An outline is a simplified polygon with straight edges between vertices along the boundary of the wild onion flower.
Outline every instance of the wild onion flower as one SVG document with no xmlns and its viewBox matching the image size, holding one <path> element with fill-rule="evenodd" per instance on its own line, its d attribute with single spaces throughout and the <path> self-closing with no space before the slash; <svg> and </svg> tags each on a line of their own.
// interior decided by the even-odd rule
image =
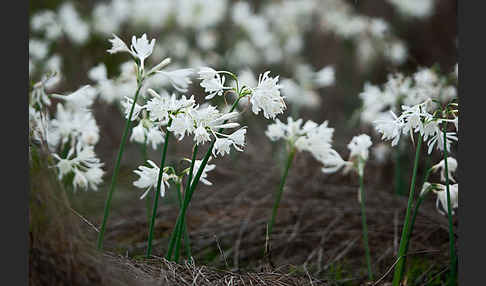
<svg viewBox="0 0 486 286">
<path fill-rule="evenodd" d="M 151 160 L 147 160 L 147 163 L 151 166 L 149 167 L 143 165 L 139 167 L 134 172 L 140 177 L 135 181 L 132 184 L 138 188 L 145 189 L 145 192 L 141 195 L 140 199 L 144 199 L 151 189 L 155 189 L 157 185 L 160 168 Z M 169 187 L 169 180 L 176 180 L 179 178 L 174 174 L 169 174 L 168 172 L 169 168 L 165 168 L 163 174 L 162 178 L 163 184 L 161 184 L 160 194 L 161 198 L 165 196 L 165 189 L 164 185 Z"/>
<path fill-rule="evenodd" d="M 223 95 L 224 91 L 232 88 L 224 86 L 225 82 L 225 76 L 219 74 L 221 73 L 209 67 L 201 67 L 198 72 L 199 78 L 201 80 L 200 84 L 204 89 L 204 91 L 209 94 L 205 97 L 206 101 L 211 99 L 217 95 L 219 96 Z"/>
<path fill-rule="evenodd" d="M 446 181 L 446 176 L 453 182 L 456 182 L 453 176 L 452 175 L 456 170 L 458 165 L 457 160 L 452 157 L 448 157 L 447 160 L 448 170 L 447 174 L 444 172 L 446 172 L 445 168 L 445 164 L 444 160 L 442 160 L 437 164 L 431 167 L 432 171 L 435 171 L 440 170 L 441 179 L 442 183 Z"/>
<path fill-rule="evenodd" d="M 437 195 L 436 205 L 437 211 L 441 214 L 445 216 L 447 215 L 447 205 L 448 207 L 447 199 L 447 195 L 446 186 L 442 184 L 433 183 L 425 182 L 423 186 L 421 191 L 421 195 L 430 187 L 433 192 Z M 454 214 L 454 209 L 458 207 L 458 184 L 454 184 L 449 186 L 450 188 L 449 192 L 450 192 L 451 209 L 451 213 Z M 442 211 L 446 209 L 446 212 Z"/>
<path fill-rule="evenodd" d="M 262 109 L 265 118 L 270 119 L 274 119 L 276 115 L 282 113 L 286 109 L 286 105 L 283 99 L 280 95 L 280 91 L 281 85 L 277 84 L 279 76 L 273 78 L 269 76 L 270 71 L 266 71 L 265 73 L 260 75 L 257 87 L 252 90 L 252 94 L 250 98 L 250 101 L 252 105 L 252 111 L 257 115 Z"/>
<path fill-rule="evenodd" d="M 79 187 L 85 189 L 85 190 L 89 188 L 94 190 L 98 190 L 98 186 L 102 181 L 102 177 L 104 172 L 101 168 L 103 165 L 94 153 L 94 147 L 89 145 L 83 145 L 82 143 L 78 143 L 75 148 L 69 149 L 66 157 L 62 158 L 57 154 L 53 153 L 53 157 L 58 160 L 56 167 L 59 173 L 58 176 L 60 180 L 69 173 L 74 172 L 74 178 L 72 183 L 75 191 Z"/>
</svg>

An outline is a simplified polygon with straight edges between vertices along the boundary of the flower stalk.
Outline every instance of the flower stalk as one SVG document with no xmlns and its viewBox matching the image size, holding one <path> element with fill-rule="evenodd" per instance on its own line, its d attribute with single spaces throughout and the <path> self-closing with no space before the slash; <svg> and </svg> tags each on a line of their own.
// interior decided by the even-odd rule
<svg viewBox="0 0 486 286">
<path fill-rule="evenodd" d="M 158 179 L 156 191 L 153 202 L 152 213 L 149 229 L 148 239 L 148 243 L 146 257 L 149 258 L 151 254 L 153 235 L 155 220 L 157 212 L 158 200 L 160 195 L 160 191 L 162 182 L 163 172 L 166 156 L 168 146 L 168 142 L 171 132 L 167 129 L 163 148 L 161 160 L 160 165 L 160 170 L 158 175 Z M 170 118 L 167 127 L 170 127 L 172 122 L 172 118 Z"/>
<path fill-rule="evenodd" d="M 372 270 L 370 252 L 368 240 L 368 234 L 366 216 L 366 211 L 365 207 L 366 195 L 365 190 L 364 192 L 363 173 L 359 174 L 359 181 L 360 187 L 359 187 L 361 207 L 361 213 L 363 232 L 363 239 L 365 250 L 366 259 L 368 272 L 368 277 L 370 281 L 373 280 L 373 274 Z"/>
<path fill-rule="evenodd" d="M 286 164 L 279 186 L 279 187 L 276 194 L 275 200 L 272 211 L 272 214 L 268 229 L 268 236 L 270 237 L 272 232 L 273 226 L 275 222 L 275 219 L 279 206 L 283 192 L 283 190 L 288 173 L 295 155 L 296 151 L 295 147 L 291 144 Z"/>
<path fill-rule="evenodd" d="M 104 210 L 104 214 L 100 231 L 98 235 L 97 244 L 97 249 L 102 251 L 103 247 L 104 234 L 106 229 L 106 225 L 110 211 L 111 207 L 111 202 L 114 190 L 115 190 L 118 176 L 121 159 L 123 155 L 125 145 L 130 128 L 132 115 L 142 86 L 142 82 L 138 81 L 138 85 L 133 101 L 128 118 L 126 120 L 125 127 L 120 144 L 118 153 L 113 173 L 110 187 L 105 204 Z"/>
<path fill-rule="evenodd" d="M 423 139 L 421 134 L 419 133 L 418 137 L 413 171 L 409 195 L 406 212 L 404 225 L 402 231 L 398 255 L 398 261 L 395 266 L 393 281 L 392 286 L 399 286 L 401 279 L 402 279 L 405 262 L 406 249 L 408 244 L 407 237 L 408 239 L 408 231 L 410 227 L 411 213 L 412 205 L 414 196 L 415 184 L 418 166 L 419 156 L 420 156 L 421 146 Z"/>
</svg>

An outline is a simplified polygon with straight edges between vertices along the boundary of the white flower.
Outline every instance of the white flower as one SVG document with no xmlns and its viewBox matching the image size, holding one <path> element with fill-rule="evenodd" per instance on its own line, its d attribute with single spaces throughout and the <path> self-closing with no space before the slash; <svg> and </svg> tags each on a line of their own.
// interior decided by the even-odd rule
<svg viewBox="0 0 486 286">
<path fill-rule="evenodd" d="M 194 132 L 194 140 L 195 140 L 197 145 L 203 144 L 206 142 L 211 140 L 210 135 L 205 128 L 201 125 L 197 127 Z"/>
<path fill-rule="evenodd" d="M 154 126 L 148 130 L 147 137 L 147 143 L 151 143 L 154 150 L 157 148 L 157 145 L 163 143 L 165 139 L 164 138 L 164 133 Z"/>
<path fill-rule="evenodd" d="M 149 95 L 150 94 L 154 97 L 147 102 L 147 104 L 143 106 L 150 112 L 150 119 L 153 121 L 158 121 L 162 124 L 165 124 L 169 119 L 169 115 L 173 113 L 178 112 L 188 113 L 193 108 L 195 103 L 194 96 L 188 99 L 184 96 L 178 99 L 174 93 L 170 96 L 165 92 L 160 95 L 153 90 L 148 88 Z"/>
<path fill-rule="evenodd" d="M 437 196 L 436 207 L 439 213 L 443 215 L 447 215 L 448 206 L 447 201 L 447 189 L 445 185 L 439 184 L 434 184 L 435 186 L 432 190 Z M 452 209 L 451 210 L 451 214 L 454 215 L 454 209 L 458 207 L 458 184 L 452 184 L 454 185 L 449 185 L 449 192 L 451 205 Z"/>
<path fill-rule="evenodd" d="M 186 92 L 189 85 L 192 82 L 189 76 L 193 74 L 193 69 L 188 68 L 186 69 L 180 69 L 168 72 L 166 71 L 159 71 L 159 73 L 167 77 L 172 85 L 175 89 L 181 92 Z"/>
<path fill-rule="evenodd" d="M 61 99 L 65 100 L 67 107 L 73 110 L 80 110 L 85 109 L 92 105 L 94 101 L 96 94 L 96 90 L 92 87 L 88 85 L 85 85 L 74 92 L 70 94 L 65 96 L 54 94 L 51 96 Z"/>
<path fill-rule="evenodd" d="M 133 103 L 133 99 L 132 99 L 127 96 L 125 96 L 125 101 L 123 101 L 121 102 L 123 109 L 124 107 L 125 118 L 128 119 L 130 115 L 130 113 Z M 136 103 L 135 104 L 134 108 L 133 106 L 133 111 L 132 115 L 131 120 L 132 121 L 136 120 L 139 116 L 140 112 L 142 111 L 144 107 Z"/>
<path fill-rule="evenodd" d="M 335 72 L 333 66 L 326 66 L 316 73 L 316 77 L 315 80 L 316 84 L 320 87 L 326 87 L 334 84 L 335 80 Z"/>
<path fill-rule="evenodd" d="M 142 71 L 144 68 L 144 60 L 149 56 L 152 54 L 155 43 L 155 39 L 152 39 L 149 44 L 149 42 L 145 33 L 141 37 L 137 39 L 135 36 L 132 36 L 131 52 L 133 56 L 137 57 L 140 60 L 141 64 L 140 64 Z"/>
<path fill-rule="evenodd" d="M 215 142 L 213 150 L 212 149 L 213 156 L 217 157 L 218 154 L 222 156 L 223 156 L 230 153 L 230 147 L 233 142 L 229 139 L 225 138 L 217 138 Z"/>
<path fill-rule="evenodd" d="M 443 132 L 440 131 L 436 132 L 434 136 L 432 136 L 428 142 L 428 153 L 429 155 L 432 151 L 436 143 L 437 143 L 437 147 L 439 151 L 444 151 L 444 139 Z M 452 143 L 452 141 L 458 141 L 458 137 L 457 137 L 455 132 L 446 132 L 447 143 L 446 146 L 448 152 L 450 152 L 450 147 Z"/>
<path fill-rule="evenodd" d="M 88 77 L 92 80 L 96 82 L 104 81 L 107 80 L 107 71 L 106 66 L 102 63 L 99 64 L 91 69 L 90 70 L 88 73 Z"/>
<path fill-rule="evenodd" d="M 206 165 L 203 170 L 200 177 L 200 181 L 206 185 L 212 186 L 211 185 L 213 184 L 211 182 L 207 180 L 207 172 L 213 171 L 216 166 L 217 165 L 211 164 L 206 164 Z M 192 179 L 191 185 L 193 183 L 197 173 L 202 164 L 202 160 L 196 160 L 194 163 Z M 209 158 L 208 163 L 211 159 L 213 158 Z"/>
<path fill-rule="evenodd" d="M 456 160 L 452 157 L 448 157 L 447 160 L 448 170 L 447 177 L 448 175 L 450 181 L 455 182 L 456 182 L 453 176 L 452 177 L 452 173 L 456 171 L 458 164 Z M 441 181 L 444 182 L 446 181 L 445 166 L 445 161 L 441 160 L 438 164 L 434 165 L 431 169 L 435 172 L 435 171 L 440 170 L 441 177 Z"/>
<path fill-rule="evenodd" d="M 145 139 L 148 132 L 144 126 L 142 121 L 140 121 L 138 125 L 132 129 L 132 133 L 129 140 L 132 141 L 143 144 L 145 143 Z"/>
<path fill-rule="evenodd" d="M 153 161 L 149 160 L 147 162 L 152 167 L 143 166 L 139 166 L 138 169 L 133 171 L 139 176 L 139 179 L 134 182 L 133 181 L 133 185 L 137 187 L 142 189 L 146 189 L 144 193 L 141 195 L 140 199 L 144 198 L 152 188 L 156 191 L 157 186 L 159 173 L 160 169 Z M 169 175 L 164 171 L 162 175 L 162 182 L 160 188 L 160 194 L 163 198 L 165 194 L 165 185 L 169 188 L 169 179 L 175 179 L 174 175 Z"/>
<path fill-rule="evenodd" d="M 340 169 L 345 166 L 351 165 L 352 163 L 346 161 L 342 159 L 342 157 L 334 150 L 335 149 L 329 148 L 324 151 L 326 152 L 321 152 L 319 157 L 317 159 L 325 166 L 320 169 L 324 173 L 332 173 L 336 172 Z"/>
<path fill-rule="evenodd" d="M 208 80 L 214 78 L 219 75 L 218 74 L 217 71 L 209 67 L 201 67 L 198 72 L 199 78 L 200 79 L 204 80 Z"/>
<path fill-rule="evenodd" d="M 231 89 L 231 87 L 224 87 L 225 80 L 225 76 L 220 76 L 217 71 L 209 67 L 201 67 L 198 72 L 199 78 L 202 80 L 199 86 L 203 87 L 205 92 L 210 94 L 204 99 L 212 99 L 215 95 L 221 96 L 226 89 Z"/>
<path fill-rule="evenodd" d="M 376 130 L 380 133 L 382 133 L 382 140 L 392 140 L 392 146 L 398 145 L 397 144 L 405 124 L 402 119 L 397 117 L 394 112 L 390 110 L 391 115 L 392 113 L 392 118 L 386 118 L 375 120 L 374 122 Z"/>
<path fill-rule="evenodd" d="M 235 149 L 236 149 L 239 151 L 243 151 L 243 150 L 239 148 L 242 147 L 242 149 L 245 145 L 245 140 L 246 128 L 242 128 L 236 131 L 227 137 L 232 141 L 232 142 Z"/>
<path fill-rule="evenodd" d="M 109 40 L 112 45 L 112 47 L 106 51 L 112 54 L 120 52 L 126 52 L 131 53 L 131 52 L 125 43 L 118 37 L 114 34 L 113 35 L 113 39 L 109 39 Z"/>
<path fill-rule="evenodd" d="M 172 117 L 172 122 L 171 126 L 167 127 L 167 130 L 172 132 L 176 138 L 177 136 L 179 140 L 182 140 L 187 132 L 189 134 L 193 132 L 195 128 L 194 127 L 194 123 L 192 119 L 186 114 L 184 113 L 178 113 L 177 115 Z"/>
<path fill-rule="evenodd" d="M 357 136 L 353 137 L 351 141 L 347 146 L 350 151 L 349 159 L 350 157 L 350 159 L 356 156 L 358 156 L 362 158 L 365 162 L 368 158 L 369 154 L 369 148 L 370 148 L 372 144 L 371 139 L 367 134 L 362 134 Z"/>
<path fill-rule="evenodd" d="M 250 101 L 252 105 L 252 111 L 257 115 L 262 109 L 264 114 L 265 118 L 269 119 L 270 118 L 274 119 L 276 115 L 282 113 L 286 109 L 286 105 L 283 99 L 280 95 L 280 91 L 281 85 L 277 84 L 278 80 L 278 76 L 274 78 L 268 76 L 270 72 L 270 70 L 259 76 L 259 81 L 257 87 L 253 91 L 251 96 Z"/>
</svg>

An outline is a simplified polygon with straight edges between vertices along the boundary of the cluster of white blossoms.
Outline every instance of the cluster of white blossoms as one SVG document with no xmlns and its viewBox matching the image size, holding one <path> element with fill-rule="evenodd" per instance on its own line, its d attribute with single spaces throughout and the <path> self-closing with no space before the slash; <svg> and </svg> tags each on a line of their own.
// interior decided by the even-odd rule
<svg viewBox="0 0 486 286">
<path fill-rule="evenodd" d="M 458 207 L 458 184 L 452 175 L 456 171 L 458 164 L 456 160 L 452 157 L 448 157 L 447 160 L 448 173 L 446 175 L 445 168 L 445 164 L 444 160 L 442 160 L 431 168 L 432 171 L 440 171 L 441 182 L 446 183 L 446 176 L 448 176 L 450 182 L 456 183 L 449 185 L 450 198 L 451 204 L 451 214 L 454 214 L 454 209 Z M 437 183 L 433 183 L 425 182 L 422 188 L 421 193 L 422 195 L 429 187 L 437 196 L 436 205 L 437 211 L 443 215 L 447 215 L 447 192 L 446 185 Z M 442 211 L 446 209 L 446 212 Z"/>
<path fill-rule="evenodd" d="M 147 94 L 143 100 L 135 102 L 131 97 L 127 96 L 121 104 L 124 109 L 125 118 L 128 119 L 133 106 L 133 112 L 130 121 L 138 121 L 131 133 L 130 140 L 143 144 L 151 144 L 154 150 L 159 144 L 164 143 L 164 136 L 166 132 L 171 132 L 179 141 L 187 137 L 193 137 L 194 144 L 199 146 L 208 142 L 214 141 L 212 152 L 213 157 L 223 156 L 230 153 L 232 147 L 238 151 L 243 151 L 245 144 L 246 127 L 242 127 L 235 121 L 239 116 L 239 112 L 221 109 L 207 102 L 197 105 L 193 95 L 189 99 L 184 95 L 179 96 L 175 93 L 170 94 L 162 88 L 159 93 L 151 88 L 153 75 L 162 74 L 168 78 L 177 92 L 186 91 L 191 81 L 186 71 L 197 74 L 201 86 L 206 93 L 206 100 L 210 100 L 217 96 L 222 96 L 227 92 L 237 93 L 237 100 L 247 97 L 255 114 L 263 113 L 264 117 L 273 119 L 285 110 L 286 106 L 283 98 L 280 94 L 281 87 L 278 83 L 279 76 L 271 77 L 269 71 L 260 74 L 258 82 L 250 84 L 240 83 L 236 75 L 228 71 L 217 71 L 209 67 L 203 67 L 196 69 L 184 69 L 172 72 L 166 72 L 161 69 L 171 61 L 165 60 L 146 72 L 143 62 L 151 55 L 155 39 L 149 42 L 145 34 L 140 38 L 133 37 L 130 48 L 120 39 L 115 36 L 110 40 L 112 47 L 107 51 L 111 53 L 125 52 L 130 54 L 135 62 L 136 84 L 133 88 L 132 92 L 136 89 Z M 156 186 L 158 177 L 154 175 L 160 171 L 154 162 L 147 162 L 152 167 L 140 166 L 136 172 L 140 177 L 133 185 L 146 190 L 141 198 L 145 197 L 149 190 Z M 98 86 L 106 80 L 106 70 L 101 67 L 91 72 L 91 76 L 99 81 Z M 206 173 L 213 169 L 216 165 L 207 165 L 201 177 L 202 183 L 211 184 L 206 178 Z M 163 180 L 166 185 L 173 176 L 169 175 L 164 168 Z M 226 84 L 225 74 L 235 80 L 236 86 Z"/>
<path fill-rule="evenodd" d="M 454 119 L 443 118 L 441 113 L 435 112 L 433 114 L 429 113 L 428 107 L 432 100 L 428 99 L 425 101 L 413 106 L 402 105 L 402 112 L 398 117 L 394 112 L 390 110 L 390 116 L 379 119 L 374 122 L 376 130 L 382 134 L 382 140 L 392 140 L 392 146 L 397 145 L 402 134 L 406 135 L 410 135 L 413 141 L 413 133 L 419 133 L 422 137 L 424 142 L 428 143 L 428 153 L 430 155 L 435 146 L 440 151 L 444 151 L 444 137 L 442 131 L 442 124 L 453 123 L 457 132 L 458 128 L 458 121 L 457 110 L 454 111 Z M 448 131 L 446 134 L 447 142 L 446 147 L 448 152 L 453 141 L 458 141 L 457 133 Z"/>
<path fill-rule="evenodd" d="M 294 147 L 299 151 L 308 151 L 318 160 L 324 156 L 323 154 L 330 148 L 334 131 L 334 128 L 328 127 L 328 122 L 326 121 L 319 125 L 311 120 L 306 121 L 302 126 L 303 120 L 301 119 L 294 121 L 292 117 L 287 117 L 287 124 L 282 123 L 279 119 L 275 119 L 275 123 L 268 125 L 265 135 L 270 138 L 270 140 L 275 141 L 283 139 L 293 148 Z"/>
<path fill-rule="evenodd" d="M 310 108 L 318 108 L 321 101 L 317 89 L 332 86 L 335 82 L 335 72 L 333 66 L 326 66 L 316 72 L 312 68 L 310 65 L 303 64 L 297 66 L 295 70 L 295 80 L 288 78 L 282 79 L 282 93 L 288 102 L 296 106 L 304 106 Z"/>
<path fill-rule="evenodd" d="M 431 16 L 434 11 L 434 7 L 436 0 L 409 0 L 405 1 L 399 0 L 386 0 L 391 4 L 392 4 L 397 11 L 402 15 L 406 17 L 422 19 Z"/>
<path fill-rule="evenodd" d="M 48 94 L 46 85 L 51 79 L 47 75 L 42 81 L 34 84 L 29 103 L 29 127 L 32 142 L 37 142 L 47 148 L 42 149 L 50 153 L 57 162 L 55 166 L 58 172 L 59 181 L 74 173 L 72 183 L 75 190 L 79 188 L 96 190 L 101 182 L 104 172 L 101 168 L 104 164 L 97 158 L 93 148 L 99 140 L 99 129 L 90 108 L 94 100 L 95 90 L 89 86 L 84 86 L 67 95 Z M 57 104 L 54 116 L 49 115 L 49 107 L 53 99 L 60 100 Z"/>
<path fill-rule="evenodd" d="M 164 35 L 159 43 L 148 42 L 154 62 L 161 62 L 167 55 L 181 64 L 189 66 L 228 66 L 232 68 L 259 68 L 262 63 L 270 67 L 284 63 L 289 78 L 297 78 L 302 67 L 309 66 L 309 62 L 305 60 L 305 35 L 315 32 L 312 19 L 317 19 L 322 25 L 321 33 L 331 33 L 345 39 L 353 39 L 360 61 L 364 63 L 374 59 L 385 58 L 396 64 L 403 63 L 407 56 L 407 48 L 394 34 L 389 24 L 382 19 L 372 18 L 359 14 L 354 7 L 343 0 L 322 1 L 318 0 L 284 0 L 277 3 L 269 2 L 255 7 L 251 2 L 241 1 L 215 0 L 210 5 L 201 0 L 168 1 L 146 0 L 113 0 L 94 3 L 89 15 L 78 12 L 78 6 L 70 2 L 64 3 L 56 10 L 42 10 L 32 15 L 30 23 L 29 58 L 29 72 L 44 69 L 46 60 L 56 59 L 60 68 L 62 58 L 56 55 L 57 49 L 55 43 L 62 37 L 66 37 L 70 43 L 85 48 L 91 37 L 102 37 L 127 30 L 137 34 L 141 29 Z M 315 106 L 318 101 L 315 89 L 332 84 L 332 74 L 330 67 L 315 75 L 322 78 L 316 81 L 313 89 L 307 83 L 287 81 L 284 85 L 289 101 L 307 106 Z M 109 103 L 121 101 L 136 82 L 119 79 L 107 79 L 101 66 L 97 66 L 93 76 L 97 78 L 95 87 L 100 88 L 100 97 Z M 154 84 L 166 85 L 168 80 L 176 86 L 185 89 L 188 71 L 177 70 L 177 73 L 164 74 L 170 71 L 165 71 L 152 77 Z M 219 54 L 214 51 L 216 47 L 224 45 L 229 53 Z M 148 51 L 128 48 L 129 52 L 139 56 Z M 121 66 L 122 75 L 125 69 L 134 70 L 131 62 L 129 66 Z M 147 43 L 138 39 L 134 46 Z M 217 32 L 222 29 L 229 30 L 227 34 Z M 239 34 L 237 39 L 226 37 Z M 191 43 L 189 39 L 195 39 L 195 43 Z M 145 64 L 142 59 L 141 66 Z"/>
<path fill-rule="evenodd" d="M 423 102 L 429 99 L 432 99 L 441 103 L 446 103 L 457 97 L 457 90 L 454 84 L 451 83 L 446 76 L 441 76 L 431 68 L 419 68 L 417 72 L 410 76 L 406 76 L 400 73 L 389 74 L 387 82 L 380 86 L 365 83 L 364 90 L 358 95 L 362 101 L 361 121 L 365 123 L 371 123 L 387 114 L 389 109 L 397 113 L 402 104 L 412 106 Z M 437 104 L 431 101 L 427 107 L 429 111 L 437 108 Z M 457 72 L 453 75 L 457 80 Z"/>
</svg>

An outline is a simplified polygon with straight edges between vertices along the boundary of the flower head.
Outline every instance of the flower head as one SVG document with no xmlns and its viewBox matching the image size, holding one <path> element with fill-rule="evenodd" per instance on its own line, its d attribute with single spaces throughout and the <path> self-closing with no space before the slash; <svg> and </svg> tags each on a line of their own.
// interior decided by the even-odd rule
<svg viewBox="0 0 486 286">
<path fill-rule="evenodd" d="M 252 92 L 250 99 L 252 106 L 252 110 L 256 115 L 262 110 L 264 114 L 265 118 L 270 119 L 268 118 L 274 119 L 276 115 L 282 113 L 286 109 L 286 105 L 283 99 L 280 94 L 281 85 L 278 84 L 278 76 L 273 78 L 269 76 L 270 71 L 268 71 L 263 74 L 260 74 L 258 84 L 256 88 Z"/>
<path fill-rule="evenodd" d="M 456 182 L 452 174 L 456 171 L 458 164 L 456 159 L 452 157 L 447 157 L 448 172 L 447 175 L 450 181 L 455 182 Z M 442 183 L 446 181 L 445 165 L 445 161 L 441 160 L 438 164 L 434 165 L 431 169 L 435 172 L 435 171 L 440 170 L 441 179 Z"/>
</svg>

